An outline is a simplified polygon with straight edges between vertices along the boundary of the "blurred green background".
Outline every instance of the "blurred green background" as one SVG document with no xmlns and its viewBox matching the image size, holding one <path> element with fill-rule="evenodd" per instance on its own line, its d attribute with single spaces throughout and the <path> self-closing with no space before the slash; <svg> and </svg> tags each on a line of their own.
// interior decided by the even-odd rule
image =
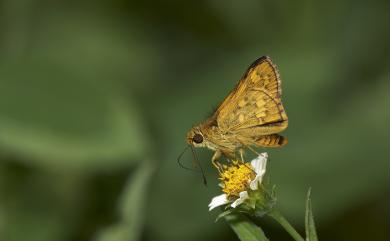
<svg viewBox="0 0 390 241">
<path fill-rule="evenodd" d="M 279 67 L 283 81 L 283 101 L 290 119 L 289 129 L 284 133 L 290 141 L 285 148 L 270 150 L 271 162 L 269 170 L 272 182 L 276 183 L 281 211 L 302 231 L 303 225 L 305 193 L 311 186 L 313 204 L 320 240 L 389 240 L 390 159 L 389 149 L 390 131 L 390 60 L 389 1 L 334 0 L 328 1 L 243 1 L 223 0 L 195 1 L 128 1 L 2 0 L 0 7 L 0 241 L 71 241 L 85 240 L 108 241 L 141 240 L 147 241 L 196 240 L 238 240 L 223 221 L 213 223 L 219 211 L 208 212 L 207 205 L 213 196 L 219 194 L 215 172 L 209 162 L 212 153 L 206 149 L 198 151 L 209 181 L 207 189 L 202 185 L 201 176 L 177 167 L 176 158 L 185 146 L 185 135 L 188 129 L 204 119 L 232 88 L 252 61 L 263 55 L 269 55 Z M 264 218 L 260 223 L 271 240 L 289 240 L 288 235 L 271 220 Z M 191 156 L 188 152 L 183 161 L 191 166 Z"/>
</svg>

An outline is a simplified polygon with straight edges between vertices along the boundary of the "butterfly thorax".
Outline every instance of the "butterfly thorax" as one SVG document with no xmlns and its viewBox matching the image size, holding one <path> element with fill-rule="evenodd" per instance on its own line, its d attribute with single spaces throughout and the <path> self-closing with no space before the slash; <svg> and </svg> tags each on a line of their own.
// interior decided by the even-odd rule
<svg viewBox="0 0 390 241">
<path fill-rule="evenodd" d="M 204 142 L 206 147 L 210 149 L 215 151 L 219 150 L 220 151 L 225 155 L 230 156 L 234 156 L 236 149 L 241 147 L 242 146 L 240 142 L 236 140 L 236 139 L 235 135 L 231 134 L 232 133 L 222 131 L 218 126 L 205 122 L 207 123 L 200 124 L 199 129 L 203 135 L 205 140 Z"/>
</svg>

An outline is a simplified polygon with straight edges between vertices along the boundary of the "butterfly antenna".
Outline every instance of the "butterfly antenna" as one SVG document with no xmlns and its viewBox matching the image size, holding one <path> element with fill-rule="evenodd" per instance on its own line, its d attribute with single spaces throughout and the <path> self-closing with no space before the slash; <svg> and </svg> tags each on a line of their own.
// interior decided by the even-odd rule
<svg viewBox="0 0 390 241">
<path fill-rule="evenodd" d="M 181 159 L 184 154 L 188 149 L 190 146 L 189 144 L 181 153 L 178 157 L 177 162 L 180 167 L 187 170 L 192 171 L 197 171 L 191 168 L 187 167 L 181 163 Z"/>
<path fill-rule="evenodd" d="M 202 176 L 204 185 L 207 186 L 207 180 L 205 176 L 204 171 L 200 162 L 197 157 L 196 153 L 192 147 L 193 146 L 190 146 L 195 160 L 196 160 L 196 162 L 200 169 Z"/>
</svg>

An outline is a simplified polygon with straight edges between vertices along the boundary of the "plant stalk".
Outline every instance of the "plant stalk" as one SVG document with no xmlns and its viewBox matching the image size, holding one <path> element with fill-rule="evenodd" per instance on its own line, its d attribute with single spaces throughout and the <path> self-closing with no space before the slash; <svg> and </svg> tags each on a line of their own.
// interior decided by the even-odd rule
<svg viewBox="0 0 390 241">
<path fill-rule="evenodd" d="M 274 209 L 267 214 L 280 224 L 296 241 L 305 241 L 304 239 L 293 227 L 284 217 L 278 210 L 276 210 Z"/>
</svg>

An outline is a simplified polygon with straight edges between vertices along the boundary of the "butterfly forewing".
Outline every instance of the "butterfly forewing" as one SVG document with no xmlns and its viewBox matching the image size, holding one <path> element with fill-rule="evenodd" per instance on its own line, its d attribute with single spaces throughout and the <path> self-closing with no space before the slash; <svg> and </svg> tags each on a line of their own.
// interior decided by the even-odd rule
<svg viewBox="0 0 390 241">
<path fill-rule="evenodd" d="M 248 137 L 264 135 L 280 132 L 286 128 L 288 119 L 281 102 L 281 81 L 276 67 L 268 57 L 262 57 L 254 62 L 248 69 L 236 87 L 223 102 L 216 112 L 217 123 L 219 128 L 227 132 L 232 132 L 244 135 Z"/>
</svg>

